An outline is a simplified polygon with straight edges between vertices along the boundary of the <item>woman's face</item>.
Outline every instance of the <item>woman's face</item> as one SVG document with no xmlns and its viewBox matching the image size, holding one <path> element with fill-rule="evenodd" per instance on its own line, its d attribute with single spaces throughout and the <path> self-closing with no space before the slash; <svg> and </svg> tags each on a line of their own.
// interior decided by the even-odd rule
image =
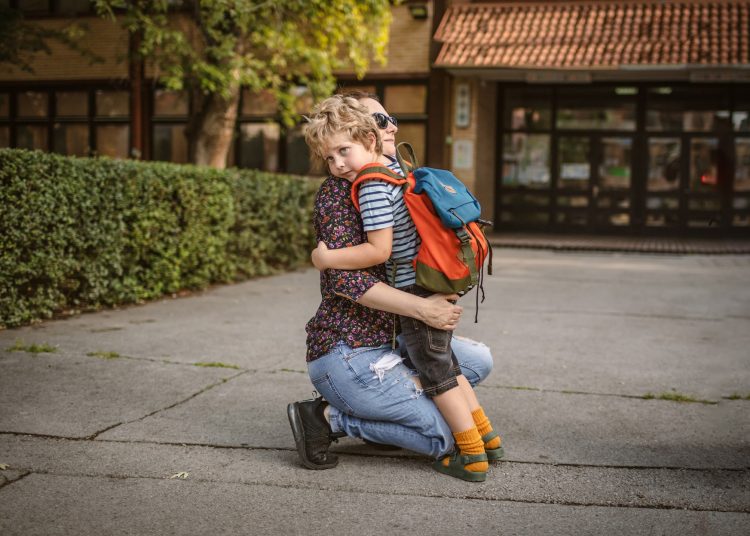
<svg viewBox="0 0 750 536">
<path fill-rule="evenodd" d="M 387 121 L 386 128 L 380 129 L 380 133 L 382 141 L 383 154 L 394 157 L 396 156 L 396 147 L 395 136 L 399 128 L 390 121 Z M 388 114 L 382 105 L 376 100 L 369 98 L 364 98 L 359 101 L 366 106 L 371 113 L 381 113 L 388 116 Z"/>
</svg>

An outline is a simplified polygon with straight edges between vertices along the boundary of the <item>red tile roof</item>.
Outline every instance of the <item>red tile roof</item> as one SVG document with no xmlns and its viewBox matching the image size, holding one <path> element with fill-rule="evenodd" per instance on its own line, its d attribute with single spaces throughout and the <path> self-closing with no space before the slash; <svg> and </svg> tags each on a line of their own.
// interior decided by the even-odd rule
<svg viewBox="0 0 750 536">
<path fill-rule="evenodd" d="M 596 2 L 538 2 L 453 5 L 447 10 L 434 37 L 443 44 L 435 63 L 437 67 L 522 68 L 550 69 L 561 68 L 592 69 L 609 69 L 631 66 L 665 65 L 738 66 L 750 67 L 750 1 L 726 0 L 662 0 L 618 1 L 605 0 Z"/>
</svg>

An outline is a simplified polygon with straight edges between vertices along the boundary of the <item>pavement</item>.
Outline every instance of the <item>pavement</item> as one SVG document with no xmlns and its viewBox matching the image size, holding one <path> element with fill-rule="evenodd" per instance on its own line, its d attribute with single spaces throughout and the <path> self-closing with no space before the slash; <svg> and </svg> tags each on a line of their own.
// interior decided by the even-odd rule
<svg viewBox="0 0 750 536">
<path fill-rule="evenodd" d="M 406 451 L 382 451 L 346 437 L 333 447 L 342 460 L 335 470 L 309 471 L 300 466 L 285 412 L 287 402 L 310 397 L 312 387 L 306 374 L 304 325 L 318 304 L 317 272 L 308 269 L 114 310 L 79 315 L 0 332 L 0 476 L 0 535 L 111 535 L 296 534 L 313 535 L 487 535 L 508 534 L 747 535 L 750 528 L 750 255 L 668 255 L 496 248 L 494 275 L 486 277 L 486 299 L 475 325 L 473 297 L 462 301 L 466 312 L 457 333 L 483 341 L 493 349 L 495 370 L 476 392 L 504 440 L 506 459 L 490 468 L 486 483 L 467 483 L 433 472 L 428 458 Z M 52 352 L 33 353 L 45 344 Z"/>
</svg>

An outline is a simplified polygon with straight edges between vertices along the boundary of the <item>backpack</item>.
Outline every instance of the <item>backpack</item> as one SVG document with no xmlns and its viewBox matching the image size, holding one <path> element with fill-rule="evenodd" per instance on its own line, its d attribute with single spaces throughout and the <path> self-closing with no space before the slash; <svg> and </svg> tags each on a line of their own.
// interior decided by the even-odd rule
<svg viewBox="0 0 750 536">
<path fill-rule="evenodd" d="M 405 203 L 421 239 L 421 246 L 413 262 L 416 274 L 416 284 L 433 292 L 463 295 L 478 285 L 484 295 L 482 287 L 484 262 L 489 256 L 488 273 L 492 275 L 492 252 L 482 227 L 491 223 L 480 219 L 481 208 L 477 200 L 460 180 L 453 175 L 450 171 L 413 165 L 416 161 L 412 147 L 406 143 L 399 143 L 397 157 L 404 173 L 403 178 L 380 163 L 368 164 L 361 169 L 352 185 L 352 201 L 359 211 L 359 188 L 364 181 L 377 180 L 402 186 Z M 403 146 L 408 153 L 411 162 L 405 161 L 399 152 Z"/>
</svg>

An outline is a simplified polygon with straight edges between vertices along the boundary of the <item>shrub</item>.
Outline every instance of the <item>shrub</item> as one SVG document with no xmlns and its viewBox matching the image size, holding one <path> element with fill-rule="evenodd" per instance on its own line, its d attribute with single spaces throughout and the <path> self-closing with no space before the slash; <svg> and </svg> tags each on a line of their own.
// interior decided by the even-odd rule
<svg viewBox="0 0 750 536">
<path fill-rule="evenodd" d="M 227 282 L 292 268 L 307 262 L 309 251 L 314 245 L 310 220 L 316 181 L 305 178 L 234 169 L 224 171 L 177 164 L 66 157 L 47 153 L 5 149 L 0 150 L 0 327 L 17 326 L 67 310 L 83 310 L 150 299 L 184 289 L 199 289 L 216 282 Z"/>
</svg>

